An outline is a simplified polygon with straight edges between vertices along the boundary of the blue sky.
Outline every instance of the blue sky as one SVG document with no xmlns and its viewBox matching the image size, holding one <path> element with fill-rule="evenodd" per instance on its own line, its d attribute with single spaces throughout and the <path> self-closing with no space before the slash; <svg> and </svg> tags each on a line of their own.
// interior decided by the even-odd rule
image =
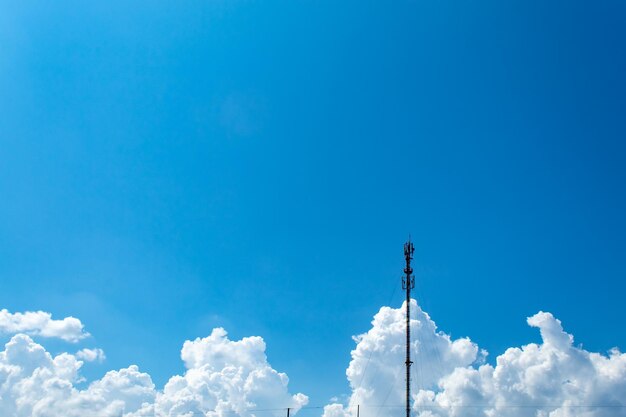
<svg viewBox="0 0 626 417">
<path fill-rule="evenodd" d="M 367 331 L 380 305 L 401 305 L 402 245 L 410 232 L 415 243 L 416 298 L 442 329 L 456 337 L 468 336 L 493 355 L 539 337 L 524 320 L 540 310 L 553 312 L 585 347 L 601 352 L 626 344 L 623 328 L 626 233 L 626 116 L 626 6 L 623 2 L 535 1 L 429 2 L 231 1 L 171 2 L 3 2 L 0 13 L 0 305 L 12 311 L 45 310 L 57 317 L 78 316 L 93 337 L 80 345 L 103 347 L 107 362 L 85 369 L 89 377 L 98 378 L 107 370 L 136 363 L 160 385 L 184 367 L 178 357 L 183 341 L 208 335 L 213 327 L 224 326 L 233 338 L 259 334 L 266 340 L 271 366 L 288 374 L 294 391 L 306 392 L 314 405 L 325 404 L 331 396 L 349 392 L 344 373 L 354 344 L 350 336 Z M 66 343 L 50 341 L 51 351 L 67 349 Z"/>
</svg>

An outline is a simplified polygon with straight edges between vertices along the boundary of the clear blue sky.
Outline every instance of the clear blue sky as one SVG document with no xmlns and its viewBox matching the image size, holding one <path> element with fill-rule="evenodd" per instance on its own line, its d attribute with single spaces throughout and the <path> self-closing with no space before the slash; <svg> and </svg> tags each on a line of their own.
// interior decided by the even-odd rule
<svg viewBox="0 0 626 417">
<path fill-rule="evenodd" d="M 354 335 L 368 330 L 371 317 L 382 304 L 401 304 L 402 244 L 411 232 L 416 248 L 417 297 L 441 328 L 456 337 L 469 336 L 494 357 L 506 348 L 538 339 L 524 319 L 542 309 L 554 313 L 586 348 L 602 352 L 614 346 L 626 347 L 624 291 L 626 239 L 626 3 L 566 1 L 189 1 L 26 2 L 9 0 L 0 5 L 0 309 L 49 311 L 57 318 L 76 315 L 94 337 L 83 344 L 103 347 L 108 360 L 85 370 L 91 378 L 135 362 L 161 386 L 170 375 L 184 371 L 178 354 L 184 340 L 208 335 L 214 326 L 224 326 L 233 338 L 259 334 L 267 341 L 270 364 L 290 376 L 290 391 L 310 394 L 312 405 L 325 404 L 330 396 L 349 392 L 344 376 Z M 63 342 L 49 342 L 50 349 L 69 349 Z"/>
</svg>

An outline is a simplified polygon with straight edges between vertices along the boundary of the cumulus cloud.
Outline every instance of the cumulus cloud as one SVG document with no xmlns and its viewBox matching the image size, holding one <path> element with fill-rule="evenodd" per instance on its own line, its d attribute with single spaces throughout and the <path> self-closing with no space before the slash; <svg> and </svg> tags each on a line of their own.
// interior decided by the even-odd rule
<svg viewBox="0 0 626 417">
<path fill-rule="evenodd" d="M 626 416 L 626 355 L 613 348 L 607 356 L 587 351 L 573 345 L 573 337 L 564 331 L 560 322 L 549 313 L 540 312 L 527 319 L 528 324 L 539 329 L 542 339 L 541 345 L 532 343 L 519 348 L 510 348 L 497 358 L 495 366 L 485 364 L 476 369 L 461 367 L 441 380 L 437 392 L 428 392 L 415 404 L 433 408 L 418 414 L 425 416 L 485 416 L 496 415 L 506 417 L 530 416 L 553 417 L 579 416 L 592 417 Z M 468 412 L 461 406 L 478 403 L 483 406 Z"/>
<path fill-rule="evenodd" d="M 361 404 L 364 408 L 362 415 L 380 416 L 397 413 L 397 409 L 392 413 L 378 407 L 403 404 L 404 398 L 405 370 L 405 308 L 382 307 L 374 317 L 371 328 L 367 333 L 354 337 L 357 346 L 351 353 L 352 359 L 346 372 L 352 390 L 349 405 Z M 448 334 L 438 331 L 435 321 L 413 301 L 411 307 L 412 357 L 414 374 L 412 384 L 413 390 L 437 388 L 438 381 L 458 367 L 464 367 L 483 360 L 485 353 L 479 350 L 478 346 L 467 338 L 452 339 Z M 324 417 L 337 417 L 353 414 L 354 409 L 338 404 L 331 404 L 325 408 Z M 378 408 L 372 412 L 373 406 Z"/>
<path fill-rule="evenodd" d="M 148 374 L 141 373 L 135 365 L 122 370 L 109 372 L 100 380 L 94 382 L 81 391 L 75 385 L 83 380 L 79 372 L 83 364 L 75 355 L 63 353 L 54 357 L 40 345 L 32 340 L 28 335 L 19 334 L 12 337 L 0 354 L 0 415 L 16 417 L 41 417 L 64 416 L 70 417 L 121 416 L 127 408 L 136 409 L 155 398 L 154 386 Z"/>
<path fill-rule="evenodd" d="M 0 312 L 0 334 L 14 334 L 21 333 L 33 336 L 40 336 L 50 338 L 58 338 L 66 341 L 75 343 L 89 336 L 84 330 L 84 326 L 79 319 L 72 317 L 67 317 L 61 320 L 54 320 L 50 313 L 41 311 L 20 313 L 20 312 L 13 314 L 3 308 Z"/>
<path fill-rule="evenodd" d="M 156 389 L 149 375 L 140 371 L 135 365 L 120 370 L 107 372 L 105 376 L 83 388 L 79 388 L 83 378 L 79 374 L 84 360 L 98 360 L 105 356 L 100 349 L 82 349 L 74 355 L 66 353 L 53 356 L 27 335 L 19 334 L 12 337 L 0 354 L 0 415 L 16 417 L 141 417 L 233 416 L 254 417 L 254 409 L 282 406 L 292 407 L 295 412 L 307 403 L 308 399 L 304 394 L 288 394 L 288 377 L 272 368 L 267 361 L 264 341 L 258 336 L 231 342 L 223 329 L 215 329 L 209 337 L 185 342 L 181 354 L 187 369 L 183 376 L 173 376 L 162 391 Z"/>
<path fill-rule="evenodd" d="M 96 361 L 102 363 L 106 358 L 103 350 L 98 348 L 92 349 L 85 348 L 78 351 L 75 355 L 77 358 L 87 362 L 92 362 Z"/>
<path fill-rule="evenodd" d="M 209 337 L 184 342 L 181 355 L 187 369 L 185 375 L 172 377 L 165 386 L 163 392 L 158 394 L 155 404 L 149 409 L 158 415 L 169 416 L 205 415 L 213 417 L 240 416 L 254 416 L 254 409 L 263 409 L 281 407 L 290 407 L 296 412 L 308 402 L 308 397 L 303 394 L 288 394 L 288 376 L 275 370 L 268 363 L 265 351 L 266 347 L 262 337 L 246 337 L 239 341 L 230 341 L 224 328 L 215 328 Z M 275 414 L 282 416 L 284 412 L 280 411 Z"/>
<path fill-rule="evenodd" d="M 495 359 L 495 366 L 485 362 L 486 353 L 467 338 L 453 340 L 438 329 L 428 315 L 419 308 L 413 299 L 412 304 L 411 330 L 414 336 L 411 348 L 413 359 L 413 396 L 415 416 L 422 417 L 606 417 L 626 416 L 626 355 L 615 348 L 606 355 L 586 351 L 573 345 L 573 336 L 564 331 L 561 322 L 550 313 L 540 312 L 527 319 L 528 324 L 539 329 L 543 343 L 510 348 Z M 404 400 L 402 396 L 404 380 L 404 305 L 399 309 L 384 307 L 376 314 L 368 332 L 355 338 L 357 345 L 352 352 L 352 359 L 346 373 L 352 389 L 349 405 L 331 404 L 324 409 L 324 417 L 339 417 L 354 416 L 354 405 L 361 404 L 361 416 L 383 417 L 397 415 Z"/>
</svg>

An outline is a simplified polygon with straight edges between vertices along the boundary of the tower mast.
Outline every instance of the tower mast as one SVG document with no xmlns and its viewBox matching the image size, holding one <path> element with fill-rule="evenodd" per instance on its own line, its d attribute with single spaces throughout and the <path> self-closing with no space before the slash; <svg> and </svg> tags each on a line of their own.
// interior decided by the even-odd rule
<svg viewBox="0 0 626 417">
<path fill-rule="evenodd" d="M 404 244 L 404 252 L 406 264 L 404 271 L 405 275 L 402 279 L 402 289 L 406 291 L 406 362 L 405 360 L 406 368 L 406 417 L 410 417 L 410 367 L 412 363 L 410 359 L 410 344 L 411 340 L 410 335 L 410 311 L 411 291 L 414 287 L 415 283 L 413 274 L 413 270 L 411 266 L 411 260 L 413 259 L 414 247 L 410 239 Z"/>
</svg>

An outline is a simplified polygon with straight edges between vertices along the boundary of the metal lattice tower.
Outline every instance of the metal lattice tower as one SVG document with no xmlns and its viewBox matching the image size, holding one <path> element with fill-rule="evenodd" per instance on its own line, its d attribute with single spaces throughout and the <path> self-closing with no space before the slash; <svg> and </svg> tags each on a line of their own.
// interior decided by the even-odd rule
<svg viewBox="0 0 626 417">
<path fill-rule="evenodd" d="M 410 333 L 410 312 L 411 290 L 415 287 L 415 282 L 411 265 L 411 260 L 413 259 L 414 247 L 410 239 L 404 244 L 404 252 L 406 264 L 404 271 L 405 275 L 402 279 L 402 289 L 406 291 L 406 373 L 406 417 L 410 417 L 410 367 L 412 363 L 410 356 L 410 344 L 411 340 Z"/>
</svg>

